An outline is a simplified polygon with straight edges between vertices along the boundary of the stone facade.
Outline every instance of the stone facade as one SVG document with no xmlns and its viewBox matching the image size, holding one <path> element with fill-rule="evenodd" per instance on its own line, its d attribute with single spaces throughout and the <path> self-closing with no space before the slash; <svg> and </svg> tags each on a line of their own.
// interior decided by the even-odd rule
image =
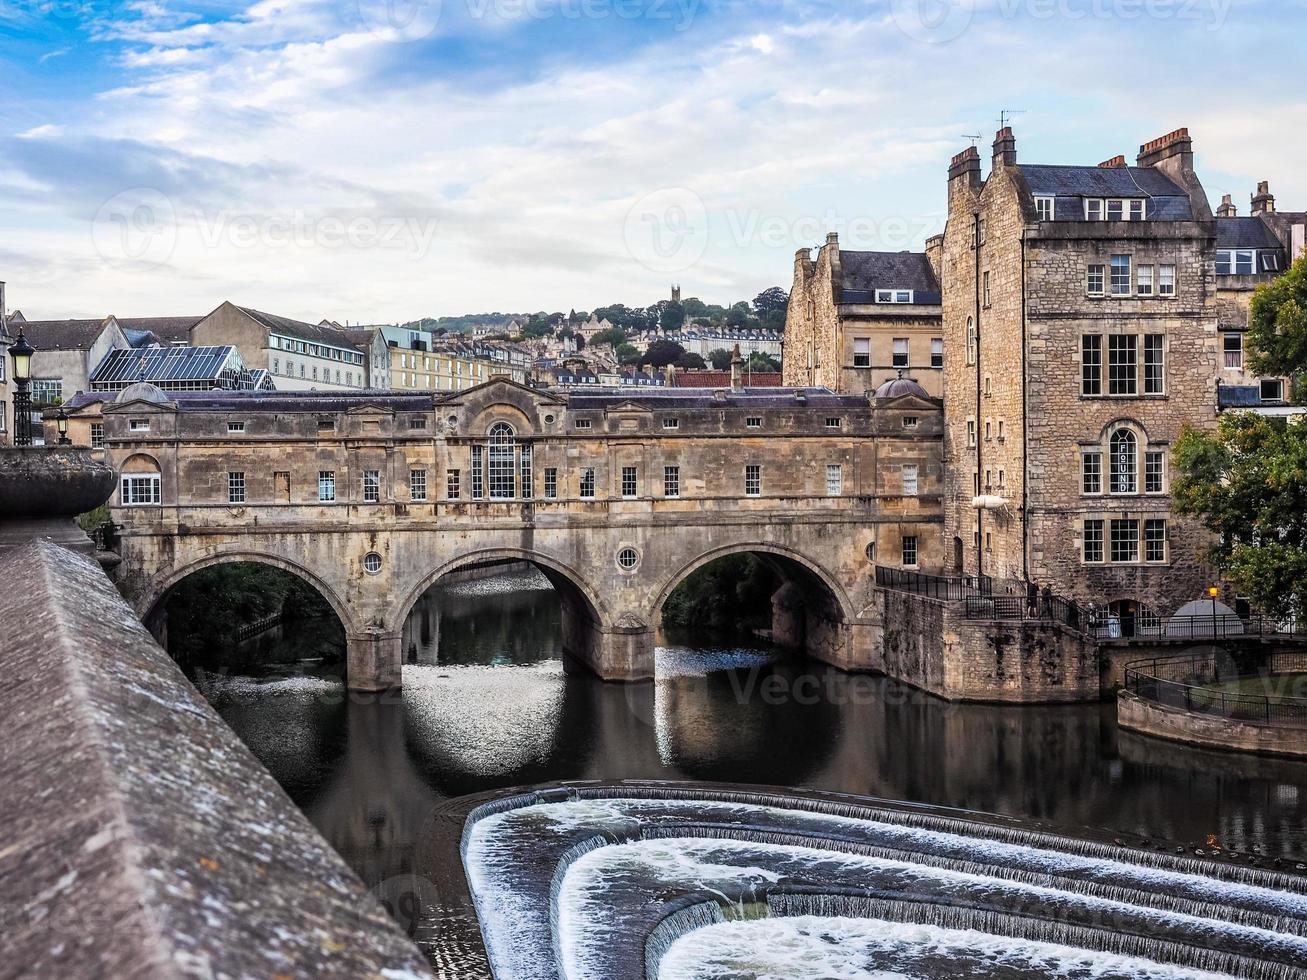
<svg viewBox="0 0 1307 980">
<path fill-rule="evenodd" d="M 665 598 L 694 569 L 727 553 L 758 552 L 776 564 L 791 590 L 777 605 L 780 637 L 820 658 L 846 665 L 871 666 L 872 563 L 939 568 L 942 415 L 939 403 L 913 395 L 877 400 L 813 390 L 743 389 L 553 394 L 495 379 L 477 388 L 448 395 L 175 393 L 139 386 L 104 411 L 109 456 L 124 484 L 112 504 L 122 543 L 119 584 L 148 621 L 172 586 L 196 569 L 222 562 L 257 560 L 293 571 L 317 587 L 342 618 L 349 644 L 350 684 L 363 688 L 391 687 L 399 682 L 400 634 L 409 608 L 445 573 L 485 561 L 513 558 L 535 562 L 561 591 L 568 652 L 607 679 L 650 678 L 654 634 Z"/>
<path fill-rule="evenodd" d="M 820 385 L 839 392 L 865 393 L 901 372 L 917 381 L 934 398 L 943 394 L 942 335 L 938 283 L 938 241 L 933 239 L 924 255 L 901 253 L 841 252 L 837 234 L 830 233 L 814 259 L 807 248 L 797 251 L 785 330 L 784 382 L 789 385 Z"/>
<path fill-rule="evenodd" d="M 1024 167 L 1017 162 L 1015 139 L 1007 128 L 996 137 L 992 170 L 983 181 L 975 148 L 955 156 L 949 178 L 949 215 L 944 245 L 946 540 L 960 570 L 1011 580 L 1033 580 L 1081 600 L 1116 604 L 1123 616 L 1165 615 L 1204 593 L 1214 576 L 1200 559 L 1208 540 L 1200 527 L 1169 512 L 1170 449 L 1186 425 L 1214 426 L 1218 369 L 1214 220 L 1193 167 L 1191 140 L 1183 129 L 1141 148 L 1137 167 L 1127 168 L 1121 157 L 1095 168 Z M 1130 212 L 1131 197 L 1141 200 L 1139 213 Z"/>
</svg>

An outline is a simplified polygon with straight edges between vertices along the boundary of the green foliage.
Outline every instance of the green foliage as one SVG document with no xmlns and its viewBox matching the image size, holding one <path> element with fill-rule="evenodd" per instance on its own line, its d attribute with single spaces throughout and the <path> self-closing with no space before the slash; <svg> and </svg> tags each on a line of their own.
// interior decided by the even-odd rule
<svg viewBox="0 0 1307 980">
<path fill-rule="evenodd" d="M 661 328 L 665 330 L 678 330 L 685 321 L 685 310 L 680 303 L 669 303 L 660 311 L 659 323 Z"/>
<path fill-rule="evenodd" d="M 619 327 L 615 327 L 603 330 L 594 334 L 590 342 L 592 346 L 597 346 L 608 344 L 616 348 L 625 343 L 627 336 L 626 331 Z"/>
<path fill-rule="evenodd" d="M 90 533 L 111 519 L 108 504 L 101 505 L 92 511 L 81 515 L 77 519 L 78 526 L 84 531 Z"/>
<path fill-rule="evenodd" d="M 679 368 L 688 369 L 705 369 L 707 365 L 703 357 L 696 353 L 686 352 L 677 359 L 676 363 Z"/>
<path fill-rule="evenodd" d="M 778 576 L 753 554 L 735 554 L 716 560 L 690 574 L 672 593 L 664 603 L 663 621 L 666 626 L 743 630 L 769 627 L 771 622 L 771 597 L 780 585 Z"/>
<path fill-rule="evenodd" d="M 1257 374 L 1290 377 L 1293 383 L 1293 398 L 1300 404 L 1307 403 L 1307 391 L 1302 382 L 1307 369 L 1307 255 L 1293 263 L 1290 269 L 1273 281 L 1258 288 L 1251 302 L 1248 336 L 1251 370 Z"/>
<path fill-rule="evenodd" d="M 615 347 L 615 352 L 620 362 L 628 365 L 641 363 L 643 356 L 639 350 L 634 345 L 627 343 L 621 343 Z"/>
<path fill-rule="evenodd" d="M 1277 616 L 1307 616 L 1307 422 L 1235 412 L 1222 415 L 1215 435 L 1187 428 L 1175 446 L 1173 459 L 1179 476 L 1172 485 L 1173 506 L 1176 513 L 1199 516 L 1217 538 L 1207 557 L 1265 612 Z"/>
<path fill-rule="evenodd" d="M 708 360 L 712 365 L 712 367 L 718 370 L 727 370 L 730 366 L 732 358 L 732 351 L 720 348 L 709 351 Z"/>
<path fill-rule="evenodd" d="M 752 304 L 755 312 L 760 320 L 765 322 L 769 315 L 779 314 L 782 322 L 788 306 L 788 293 L 782 288 L 778 286 L 773 286 L 758 294 L 754 299 Z"/>
<path fill-rule="evenodd" d="M 644 362 L 660 368 L 678 361 L 687 352 L 681 345 L 669 340 L 660 339 L 651 342 L 645 354 Z"/>
<path fill-rule="evenodd" d="M 752 316 L 747 302 L 742 301 L 732 305 L 725 315 L 724 321 L 727 326 L 740 328 L 751 325 Z"/>
<path fill-rule="evenodd" d="M 770 355 L 760 352 L 754 352 L 749 355 L 746 367 L 750 370 L 757 372 L 778 372 L 782 369 L 780 362 Z"/>
</svg>

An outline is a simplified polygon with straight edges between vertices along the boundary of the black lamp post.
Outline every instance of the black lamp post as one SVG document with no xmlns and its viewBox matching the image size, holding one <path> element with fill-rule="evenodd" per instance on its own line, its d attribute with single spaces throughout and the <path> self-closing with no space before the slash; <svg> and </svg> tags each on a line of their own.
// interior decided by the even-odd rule
<svg viewBox="0 0 1307 980">
<path fill-rule="evenodd" d="M 58 441 L 59 445 L 71 445 L 71 441 L 67 436 L 69 425 L 69 417 L 61 406 L 56 416 L 56 423 L 59 436 Z"/>
<path fill-rule="evenodd" d="M 16 387 L 14 398 L 15 430 L 14 446 L 32 446 L 31 426 L 31 399 L 29 391 L 29 385 L 31 377 L 31 358 L 35 350 L 26 339 L 20 327 L 19 336 L 10 351 L 13 367 L 13 376 Z"/>
</svg>

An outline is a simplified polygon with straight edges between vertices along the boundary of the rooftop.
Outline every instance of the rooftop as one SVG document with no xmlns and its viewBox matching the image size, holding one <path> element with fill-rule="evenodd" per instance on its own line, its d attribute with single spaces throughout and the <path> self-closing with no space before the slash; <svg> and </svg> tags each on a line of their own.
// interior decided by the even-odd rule
<svg viewBox="0 0 1307 980">
<path fill-rule="evenodd" d="M 925 254 L 906 251 L 895 252 L 851 251 L 841 250 L 839 254 L 842 271 L 843 303 L 869 303 L 874 301 L 874 290 L 881 289 L 914 290 L 914 303 L 932 305 L 941 303 L 941 287 Z"/>
<path fill-rule="evenodd" d="M 1019 170 L 1033 195 L 1060 198 L 1144 198 L 1150 199 L 1149 218 L 1155 220 L 1189 220 L 1193 216 L 1187 192 L 1162 171 L 1152 167 L 1020 164 Z M 1083 220 L 1084 214 L 1074 201 L 1068 210 L 1057 209 L 1054 216 L 1059 220 Z"/>
<path fill-rule="evenodd" d="M 1259 217 L 1245 217 L 1217 218 L 1217 246 L 1221 248 L 1262 249 L 1282 249 L 1282 243 L 1268 225 Z"/>
</svg>

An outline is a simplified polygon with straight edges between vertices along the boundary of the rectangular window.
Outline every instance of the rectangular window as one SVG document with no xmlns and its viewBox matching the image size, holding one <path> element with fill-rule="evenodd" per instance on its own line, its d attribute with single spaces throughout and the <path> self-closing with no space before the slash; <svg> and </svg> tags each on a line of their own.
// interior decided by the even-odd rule
<svg viewBox="0 0 1307 980">
<path fill-rule="evenodd" d="M 378 503 L 380 499 L 380 473 L 376 470 L 364 470 L 362 484 L 363 494 L 363 503 Z"/>
<path fill-rule="evenodd" d="M 973 318 L 968 317 L 966 328 L 966 347 L 965 364 L 970 365 L 976 364 L 978 340 Z"/>
<path fill-rule="evenodd" d="M 902 564 L 906 567 L 915 567 L 918 562 L 918 540 L 916 536 L 904 536 L 902 539 Z"/>
<path fill-rule="evenodd" d="M 907 368 L 909 365 L 909 340 L 906 338 L 893 338 L 892 366 L 896 368 Z"/>
<path fill-rule="evenodd" d="M 1136 271 L 1136 294 L 1140 296 L 1149 296 L 1153 295 L 1154 282 L 1154 267 L 1151 265 L 1140 265 Z"/>
<path fill-rule="evenodd" d="M 1224 367 L 1229 370 L 1242 370 L 1243 364 L 1243 338 L 1241 333 L 1227 333 L 1223 335 Z"/>
<path fill-rule="evenodd" d="M 1144 338 L 1144 394 L 1163 394 L 1165 390 L 1165 351 L 1164 336 L 1157 334 L 1146 334 Z"/>
<path fill-rule="evenodd" d="M 916 496 L 918 493 L 918 466 L 914 464 L 906 464 L 901 467 L 902 481 L 902 493 L 906 496 Z"/>
<path fill-rule="evenodd" d="M 1234 253 L 1234 273 L 1238 275 L 1252 275 L 1255 271 L 1255 251 L 1249 250 L 1239 250 Z"/>
<path fill-rule="evenodd" d="M 1083 527 L 1082 544 L 1083 558 L 1084 563 L 1102 563 L 1104 559 L 1104 522 L 1100 520 L 1085 520 Z"/>
<path fill-rule="evenodd" d="M 1101 264 L 1090 264 L 1087 268 L 1087 278 L 1086 289 L 1088 294 L 1092 296 L 1102 296 L 1105 292 L 1105 266 Z"/>
<path fill-rule="evenodd" d="M 245 473 L 241 471 L 230 471 L 228 474 L 228 503 L 244 503 L 246 500 L 246 490 Z"/>
<path fill-rule="evenodd" d="M 988 308 L 991 304 L 990 271 L 984 271 L 982 275 L 982 288 L 983 306 Z"/>
<path fill-rule="evenodd" d="M 976 421 L 972 419 L 968 419 L 966 423 L 967 443 L 968 448 L 975 447 L 977 443 L 977 432 Z"/>
<path fill-rule="evenodd" d="M 1176 266 L 1172 264 L 1163 264 L 1158 266 L 1158 296 L 1176 296 Z"/>
<path fill-rule="evenodd" d="M 526 499 L 532 498 L 534 493 L 533 472 L 533 445 L 528 442 L 521 444 L 519 466 L 521 488 L 521 498 Z"/>
<path fill-rule="evenodd" d="M 1284 387 L 1282 379 L 1262 379 L 1260 382 L 1260 397 L 1262 401 L 1271 402 L 1278 402 L 1284 400 Z"/>
<path fill-rule="evenodd" d="M 762 417 L 747 417 L 745 421 L 746 428 L 761 428 L 762 424 Z"/>
<path fill-rule="evenodd" d="M 1054 210 L 1055 198 L 1046 196 L 1035 197 L 1035 202 L 1040 221 L 1050 221 L 1054 219 Z"/>
<path fill-rule="evenodd" d="M 471 449 L 472 491 L 472 499 L 477 500 L 483 499 L 485 495 L 484 474 L 484 446 L 474 445 Z"/>
<path fill-rule="evenodd" d="M 1082 493 L 1086 495 L 1096 495 L 1102 493 L 1102 455 L 1100 451 L 1087 451 L 1082 454 Z"/>
<path fill-rule="evenodd" d="M 827 417 L 825 420 L 825 427 L 828 429 L 838 429 L 842 427 L 842 419 L 838 417 Z"/>
<path fill-rule="evenodd" d="M 1146 519 L 1144 526 L 1144 553 L 1145 561 L 1151 563 L 1164 563 L 1166 559 L 1166 545 L 1167 541 L 1166 524 L 1165 519 Z"/>
<path fill-rule="evenodd" d="M 919 416 L 902 416 L 902 426 L 906 429 L 914 429 L 918 427 L 919 423 Z"/>
<path fill-rule="evenodd" d="M 854 338 L 854 344 L 853 363 L 854 367 L 870 367 L 870 340 L 867 338 Z"/>
<path fill-rule="evenodd" d="M 662 425 L 664 429 L 679 429 L 679 418 L 664 418 L 662 421 Z"/>
<path fill-rule="evenodd" d="M 334 471 L 319 471 L 319 502 L 334 502 L 336 499 L 336 490 L 335 475 Z"/>
<path fill-rule="evenodd" d="M 592 428 L 592 421 L 589 419 L 575 419 L 574 425 L 576 429 L 588 429 Z"/>
<path fill-rule="evenodd" d="M 761 496 L 761 467 L 757 464 L 748 464 L 745 468 L 745 496 L 756 497 Z"/>
<path fill-rule="evenodd" d="M 1109 385 L 1108 390 L 1109 395 L 1137 395 L 1137 337 L 1133 335 L 1115 335 L 1109 335 L 1108 362 Z"/>
<path fill-rule="evenodd" d="M 100 449 L 104 447 L 104 428 L 103 423 L 93 422 L 90 425 L 90 444 L 92 449 Z M 2 413 L 0 413 L 0 429 L 3 429 L 3 420 Z"/>
<path fill-rule="evenodd" d="M 942 338 L 932 338 L 931 343 L 931 368 L 942 368 L 944 361 L 944 346 Z"/>
<path fill-rule="evenodd" d="M 635 466 L 623 466 L 621 472 L 621 490 L 623 498 L 633 498 L 637 496 L 637 471 Z"/>
<path fill-rule="evenodd" d="M 54 379 L 33 379 L 31 383 L 31 403 L 37 407 L 44 407 L 53 405 L 62 398 L 62 379 L 56 378 Z"/>
<path fill-rule="evenodd" d="M 227 431 L 232 434 L 244 433 L 246 430 L 246 423 L 243 421 L 228 421 L 227 426 Z"/>
<path fill-rule="evenodd" d="M 1103 213 L 1104 203 L 1102 199 L 1087 199 L 1084 201 L 1085 209 L 1085 219 L 1091 221 L 1098 221 L 1103 220 Z"/>
<path fill-rule="evenodd" d="M 1115 519 L 1111 521 L 1110 534 L 1110 560 L 1114 563 L 1134 563 L 1138 561 L 1139 553 L 1138 535 L 1139 531 L 1139 521 L 1135 519 Z"/>
<path fill-rule="evenodd" d="M 1110 221 L 1119 221 L 1123 220 L 1124 214 L 1124 201 L 1119 199 L 1110 199 L 1106 201 L 1106 219 Z"/>
<path fill-rule="evenodd" d="M 131 419 L 129 422 L 129 430 L 133 432 L 146 432 L 150 431 L 150 423 L 148 419 Z"/>
<path fill-rule="evenodd" d="M 582 499 L 593 499 L 595 496 L 595 472 L 594 468 L 583 468 L 580 473 L 580 481 L 579 494 Z"/>
<path fill-rule="evenodd" d="M 1165 453 L 1158 451 L 1147 451 L 1145 455 L 1145 475 L 1144 492 L 1150 494 L 1159 494 L 1163 492 L 1164 486 Z"/>
<path fill-rule="evenodd" d="M 425 502 L 427 499 L 427 469 L 412 469 L 410 472 L 410 499 L 414 502 Z"/>
<path fill-rule="evenodd" d="M 1131 284 L 1131 256 L 1123 254 L 1111 255 L 1110 266 L 1110 282 L 1112 296 L 1130 296 Z"/>
<path fill-rule="evenodd" d="M 1144 220 L 1146 215 L 1146 201 L 1142 199 L 1133 199 L 1129 201 L 1129 220 L 1136 221 Z"/>
<path fill-rule="evenodd" d="M 455 468 L 447 469 L 446 492 L 446 496 L 448 500 L 459 500 L 461 496 L 460 470 Z"/>
<path fill-rule="evenodd" d="M 120 503 L 125 506 L 146 505 L 159 505 L 161 501 L 161 477 L 157 474 L 146 474 L 144 475 L 124 475 L 121 480 L 120 493 Z"/>
<path fill-rule="evenodd" d="M 1082 394 L 1088 396 L 1097 396 L 1102 394 L 1102 336 L 1097 334 L 1087 334 L 1082 337 Z"/>
<path fill-rule="evenodd" d="M 668 498 L 676 498 L 680 496 L 680 487 L 679 466 L 664 466 L 664 496 Z"/>
<path fill-rule="evenodd" d="M 842 495 L 842 464 L 827 464 L 826 469 L 826 490 L 827 496 L 837 497 Z"/>
<path fill-rule="evenodd" d="M 544 497 L 547 499 L 557 499 L 557 468 L 553 467 L 546 467 L 544 473 Z"/>
</svg>

